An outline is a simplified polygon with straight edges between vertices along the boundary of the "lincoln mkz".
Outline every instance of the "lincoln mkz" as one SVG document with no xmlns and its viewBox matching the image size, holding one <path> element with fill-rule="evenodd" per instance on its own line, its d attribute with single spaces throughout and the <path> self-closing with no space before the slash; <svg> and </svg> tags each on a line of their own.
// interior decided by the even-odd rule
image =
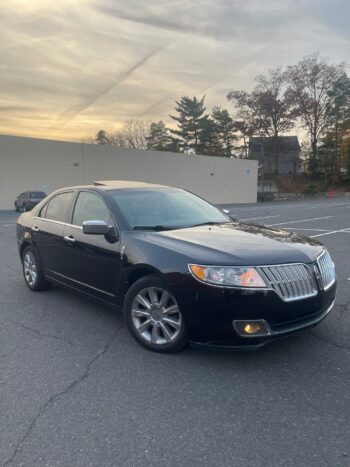
<svg viewBox="0 0 350 467">
<path fill-rule="evenodd" d="M 199 346 L 228 348 L 255 348 L 281 337 L 315 325 L 327 316 L 335 302 L 336 278 L 334 264 L 326 248 L 316 240 L 278 229 L 235 220 L 223 211 L 197 196 L 182 189 L 136 182 L 112 181 L 58 190 L 43 200 L 30 212 L 22 213 L 17 222 L 17 241 L 26 284 L 33 291 L 45 290 L 52 284 L 58 284 L 112 305 L 123 311 L 128 329 L 137 341 L 149 349 L 161 352 L 178 351 L 188 343 Z"/>
</svg>

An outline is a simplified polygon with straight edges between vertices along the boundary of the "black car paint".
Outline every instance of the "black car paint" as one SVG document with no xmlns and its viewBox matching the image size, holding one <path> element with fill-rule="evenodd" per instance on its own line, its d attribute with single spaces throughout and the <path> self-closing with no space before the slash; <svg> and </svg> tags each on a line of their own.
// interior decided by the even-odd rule
<svg viewBox="0 0 350 467">
<path fill-rule="evenodd" d="M 108 196 L 108 189 L 93 187 L 76 187 L 71 208 L 64 223 L 40 219 L 37 215 L 50 197 L 43 201 L 29 213 L 21 214 L 16 228 L 20 254 L 28 243 L 36 248 L 48 279 L 52 281 L 121 308 L 128 288 L 133 282 L 144 275 L 152 273 L 164 278 L 174 291 L 185 321 L 190 341 L 199 345 L 236 347 L 245 346 L 260 346 L 275 337 L 253 338 L 242 338 L 235 333 L 232 323 L 234 319 L 266 319 L 273 330 L 288 334 L 294 332 L 296 328 L 315 324 L 334 301 L 336 284 L 326 291 L 319 290 L 315 297 L 286 303 L 272 290 L 244 289 L 212 286 L 196 280 L 189 271 L 188 264 L 257 266 L 292 262 L 313 263 L 323 250 L 322 244 L 315 240 L 274 228 L 234 221 L 229 224 L 214 226 L 201 226 L 157 232 L 131 230 L 118 208 Z M 110 209 L 115 222 L 115 229 L 118 239 L 112 242 L 104 237 L 84 235 L 81 228 L 71 225 L 74 203 L 80 190 L 91 190 L 100 194 Z M 72 235 L 76 241 L 72 244 L 63 239 Z"/>
</svg>

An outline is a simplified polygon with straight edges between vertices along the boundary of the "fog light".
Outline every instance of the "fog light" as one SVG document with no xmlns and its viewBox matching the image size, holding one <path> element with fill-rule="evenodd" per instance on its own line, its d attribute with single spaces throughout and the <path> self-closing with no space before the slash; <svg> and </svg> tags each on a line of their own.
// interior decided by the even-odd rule
<svg viewBox="0 0 350 467">
<path fill-rule="evenodd" d="M 268 324 L 265 320 L 255 320 L 251 321 L 245 320 L 233 320 L 233 326 L 236 332 L 242 337 L 260 337 L 267 336 L 273 334 Z"/>
<path fill-rule="evenodd" d="M 261 328 L 260 324 L 256 323 L 248 323 L 244 328 L 244 332 L 248 334 L 254 334 L 260 331 L 261 329 Z"/>
</svg>

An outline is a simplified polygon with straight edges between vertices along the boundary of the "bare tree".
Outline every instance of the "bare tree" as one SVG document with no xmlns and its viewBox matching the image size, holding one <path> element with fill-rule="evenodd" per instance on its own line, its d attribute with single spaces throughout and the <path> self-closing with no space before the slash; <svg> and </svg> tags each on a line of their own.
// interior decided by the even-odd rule
<svg viewBox="0 0 350 467">
<path fill-rule="evenodd" d="M 149 135 L 151 122 L 140 120 L 135 120 L 131 119 L 124 122 L 122 127 L 113 133 L 109 134 L 110 144 L 120 147 L 130 149 L 147 149 L 147 138 Z"/>
<path fill-rule="evenodd" d="M 276 68 L 269 71 L 268 76 L 260 75 L 255 78 L 256 85 L 251 93 L 244 91 L 230 91 L 227 96 L 228 100 L 232 101 L 237 111 L 236 115 L 239 120 L 244 122 L 247 127 L 251 128 L 258 136 L 277 137 L 282 133 L 288 131 L 294 126 L 295 114 L 295 109 L 293 109 L 289 98 L 286 94 L 286 75 L 282 72 L 281 68 Z"/>
<path fill-rule="evenodd" d="M 308 131 L 311 147 L 311 154 L 309 168 L 314 172 L 317 168 L 317 151 L 320 138 L 327 128 L 329 124 L 331 102 L 333 98 L 331 91 L 334 85 L 339 79 L 344 72 L 345 67 L 344 63 L 336 65 L 328 63 L 326 59 L 317 53 L 303 58 L 298 64 L 288 67 L 286 74 L 289 84 L 287 93 L 288 97 L 291 101 L 303 127 Z"/>
</svg>

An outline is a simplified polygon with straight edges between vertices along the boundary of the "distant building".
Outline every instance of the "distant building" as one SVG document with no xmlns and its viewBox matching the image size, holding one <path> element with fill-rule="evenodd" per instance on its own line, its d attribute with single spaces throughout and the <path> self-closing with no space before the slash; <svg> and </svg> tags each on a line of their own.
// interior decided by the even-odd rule
<svg viewBox="0 0 350 467">
<path fill-rule="evenodd" d="M 293 174 L 296 172 L 300 158 L 300 144 L 297 136 L 280 136 L 278 137 L 251 137 L 249 143 L 249 159 L 258 160 L 260 167 L 261 165 L 265 175 L 278 175 Z"/>
</svg>

